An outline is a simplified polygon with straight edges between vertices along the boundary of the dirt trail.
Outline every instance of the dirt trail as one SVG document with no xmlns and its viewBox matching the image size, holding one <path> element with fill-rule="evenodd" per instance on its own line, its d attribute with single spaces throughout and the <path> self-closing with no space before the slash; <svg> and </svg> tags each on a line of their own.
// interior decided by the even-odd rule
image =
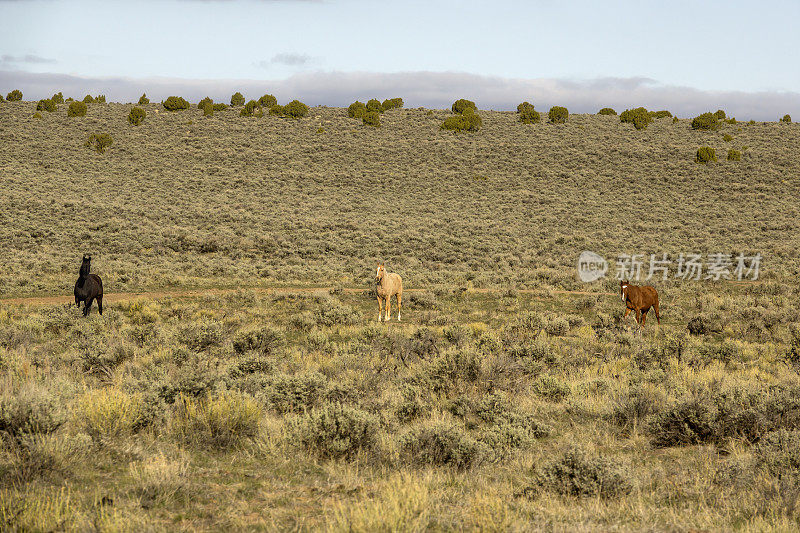
<svg viewBox="0 0 800 533">
<path fill-rule="evenodd" d="M 251 290 L 258 293 L 269 294 L 285 294 L 308 293 L 330 290 L 334 287 L 326 286 L 313 287 L 303 286 L 296 287 L 267 288 L 259 287 L 247 287 L 235 289 L 202 289 L 188 290 L 105 293 L 103 298 L 104 304 L 129 300 L 141 297 L 143 298 L 156 299 L 166 297 L 182 298 L 186 297 L 215 296 L 232 294 L 240 290 Z M 16 298 L 0 298 L 0 305 L 53 305 L 74 303 L 74 297 L 70 295 L 58 295 L 56 296 L 47 296 Z M 581 291 L 551 290 L 552 294 L 587 295 L 612 295 L 616 293 Z M 480 288 L 478 289 L 471 289 L 467 292 L 482 294 L 503 292 L 503 289 L 496 289 Z M 371 289 L 345 288 L 342 292 L 349 293 L 360 293 L 369 291 Z M 531 289 L 518 289 L 519 293 L 528 294 L 542 291 Z M 403 292 L 419 292 L 426 289 L 418 288 L 416 289 L 407 289 Z"/>
</svg>

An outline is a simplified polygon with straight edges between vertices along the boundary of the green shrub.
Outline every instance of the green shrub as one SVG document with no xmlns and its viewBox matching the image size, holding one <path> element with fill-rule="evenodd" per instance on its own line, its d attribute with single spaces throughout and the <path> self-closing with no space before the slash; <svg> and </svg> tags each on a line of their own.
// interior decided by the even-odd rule
<svg viewBox="0 0 800 533">
<path fill-rule="evenodd" d="M 376 447 L 379 427 L 377 418 L 368 412 L 336 403 L 329 403 L 304 415 L 288 420 L 289 431 L 294 440 L 310 451 L 324 459 L 348 458 L 353 456 L 361 450 L 370 451 Z"/>
<path fill-rule="evenodd" d="M 69 104 L 67 115 L 69 117 L 81 117 L 86 115 L 87 111 L 87 107 L 85 103 L 81 102 L 74 101 Z"/>
<path fill-rule="evenodd" d="M 614 403 L 611 415 L 611 419 L 619 425 L 625 428 L 638 426 L 652 416 L 661 412 L 663 409 L 665 401 L 664 395 L 655 387 L 644 385 L 638 385 L 631 388 L 619 398 Z"/>
<path fill-rule="evenodd" d="M 404 106 L 404 102 L 402 98 L 398 97 L 397 98 L 385 99 L 381 105 L 381 106 L 384 111 L 401 108 Z"/>
<path fill-rule="evenodd" d="M 111 135 L 103 133 L 91 134 L 85 143 L 85 146 L 93 148 L 97 153 L 102 154 L 105 152 L 105 149 L 113 144 L 113 140 Z"/>
<path fill-rule="evenodd" d="M 599 115 L 615 115 L 618 113 L 609 107 L 605 107 L 596 113 Z"/>
<path fill-rule="evenodd" d="M 280 331 L 268 326 L 264 326 L 259 328 L 248 329 L 237 332 L 233 339 L 233 345 L 234 351 L 238 354 L 242 354 L 252 350 L 264 355 L 272 353 L 278 347 L 283 343 L 283 336 Z"/>
<path fill-rule="evenodd" d="M 268 109 L 277 104 L 277 100 L 276 97 L 270 94 L 266 94 L 259 98 L 258 102 L 260 107 Z"/>
<path fill-rule="evenodd" d="M 788 475 L 800 475 L 800 431 L 796 430 L 787 431 L 783 428 L 765 435 L 757 444 L 755 448 L 755 463 L 757 467 L 763 468 L 771 475 L 777 477 Z"/>
<path fill-rule="evenodd" d="M 273 105 L 269 110 L 269 114 L 271 115 L 278 116 L 282 116 L 286 113 L 285 112 L 284 106 L 278 105 Z"/>
<path fill-rule="evenodd" d="M 150 102 L 149 98 L 146 95 L 146 93 L 143 93 L 140 97 L 138 101 L 138 105 L 148 105 Z"/>
<path fill-rule="evenodd" d="M 548 114 L 548 117 L 551 123 L 564 123 L 568 120 L 569 113 L 567 108 L 560 106 L 552 106 Z"/>
<path fill-rule="evenodd" d="M 446 118 L 440 127 L 442 129 L 456 131 L 478 131 L 482 126 L 482 121 L 480 116 L 469 108 L 469 110 L 463 114 Z"/>
<path fill-rule="evenodd" d="M 41 111 L 54 112 L 57 110 L 57 106 L 52 100 L 48 99 L 41 99 L 37 104 L 37 111 Z"/>
<path fill-rule="evenodd" d="M 213 106 L 213 98 L 212 100 L 209 96 L 203 98 L 203 99 L 199 101 L 197 106 L 200 110 L 204 109 L 205 105 L 209 104 Z"/>
<path fill-rule="evenodd" d="M 87 94 L 83 99 L 83 103 L 89 104 L 90 103 L 94 103 L 94 99 L 91 95 Z"/>
<path fill-rule="evenodd" d="M 557 377 L 550 375 L 540 375 L 532 385 L 532 392 L 549 401 L 555 402 L 559 402 L 563 400 L 571 394 L 571 390 L 569 384 L 561 381 Z"/>
<path fill-rule="evenodd" d="M 382 113 L 383 109 L 380 101 L 374 98 L 367 101 L 366 106 L 367 112 L 371 112 Z"/>
<path fill-rule="evenodd" d="M 726 118 L 726 112 L 720 109 L 715 112 L 714 115 L 718 120 L 725 120 Z"/>
<path fill-rule="evenodd" d="M 189 102 L 183 98 L 178 96 L 169 96 L 166 100 L 162 102 L 162 106 L 169 111 L 177 111 L 191 108 Z"/>
<path fill-rule="evenodd" d="M 653 116 L 643 107 L 638 107 L 640 108 L 628 109 L 619 114 L 621 123 L 632 123 L 637 130 L 645 129 L 649 123 L 653 122 Z"/>
<path fill-rule="evenodd" d="M 204 103 L 204 104 L 202 108 L 203 114 L 204 117 L 213 116 L 214 112 L 214 105 L 209 102 Z"/>
<path fill-rule="evenodd" d="M 253 116 L 256 111 L 260 111 L 259 103 L 255 100 L 249 100 L 240 111 L 240 116 Z"/>
<path fill-rule="evenodd" d="M 304 412 L 319 405 L 324 400 L 327 388 L 327 382 L 324 376 L 316 372 L 306 372 L 290 374 L 279 374 L 271 379 L 269 389 L 265 392 L 267 402 L 277 413 L 282 414 L 293 412 Z"/>
<path fill-rule="evenodd" d="M 674 116 L 676 117 L 673 117 L 672 123 L 675 124 L 679 122 L 679 121 L 678 117 Z"/>
<path fill-rule="evenodd" d="M 7 94 L 6 98 L 9 102 L 20 101 L 21 101 L 23 97 L 23 93 L 20 90 L 16 89 L 11 91 Z"/>
<path fill-rule="evenodd" d="M 534 110 L 532 106 L 521 109 L 519 113 L 519 121 L 524 124 L 532 124 L 541 122 L 541 116 L 539 112 Z"/>
<path fill-rule="evenodd" d="M 366 113 L 367 113 L 367 109 L 365 104 L 359 101 L 354 101 L 348 108 L 348 116 L 352 118 L 363 118 Z"/>
<path fill-rule="evenodd" d="M 51 100 L 56 104 L 63 104 L 64 102 L 64 98 L 62 92 L 58 92 L 51 97 Z"/>
<path fill-rule="evenodd" d="M 442 422 L 436 422 L 414 428 L 400 437 L 399 442 L 400 449 L 407 457 L 409 461 L 423 465 L 450 466 L 462 470 L 476 466 L 491 457 L 489 446 L 474 439 L 460 427 Z"/>
<path fill-rule="evenodd" d="M 477 108 L 476 104 L 472 101 L 464 99 L 459 99 L 453 103 L 451 108 L 453 112 L 459 114 L 463 114 L 469 109 L 477 115 Z"/>
<path fill-rule="evenodd" d="M 730 161 L 740 161 L 741 159 L 741 152 L 737 150 L 733 149 L 729 149 L 727 155 L 727 160 Z"/>
<path fill-rule="evenodd" d="M 228 107 L 228 106 L 222 103 L 215 103 L 213 104 L 212 105 L 212 109 L 214 112 L 221 111 L 225 111 Z"/>
<path fill-rule="evenodd" d="M 197 399 L 189 397 L 181 397 L 176 406 L 172 421 L 172 429 L 179 438 L 184 441 L 214 446 L 218 448 L 226 448 L 244 439 L 252 438 L 257 434 L 261 415 L 261 411 L 257 403 L 248 396 L 237 393 L 228 392 L 204 399 Z"/>
<path fill-rule="evenodd" d="M 702 163 L 704 164 L 710 162 L 716 162 L 717 160 L 714 149 L 710 147 L 706 146 L 698 149 L 697 152 L 695 161 L 698 163 Z"/>
<path fill-rule="evenodd" d="M 297 100 L 293 100 L 284 106 L 283 111 L 284 115 L 290 116 L 294 118 L 298 118 L 305 117 L 309 112 L 309 107 L 303 103 Z"/>
<path fill-rule="evenodd" d="M 41 434 L 52 433 L 66 421 L 66 415 L 60 402 L 47 391 L 37 388 L 27 386 L 12 395 L 12 391 L 4 391 L 0 398 L 0 436 L 4 433 L 16 438 L 26 434 Z"/>
<path fill-rule="evenodd" d="M 580 448 L 572 448 L 563 453 L 560 457 L 545 464 L 536 475 L 536 484 L 540 487 L 567 496 L 612 498 L 628 494 L 633 490 L 632 476 L 628 469 L 615 461 L 595 454 L 590 454 Z"/>
<path fill-rule="evenodd" d="M 95 103 L 106 103 L 106 96 L 104 95 L 98 95 L 95 99 Z"/>
<path fill-rule="evenodd" d="M 41 113 L 39 112 L 35 112 L 33 116 L 33 118 L 38 119 L 42 119 L 43 117 Z"/>
<path fill-rule="evenodd" d="M 728 134 L 724 134 L 723 139 L 725 142 L 729 142 L 733 140 L 733 138 L 732 136 Z"/>
<path fill-rule="evenodd" d="M 369 126 L 378 127 L 381 125 L 380 120 L 380 113 L 373 111 L 369 111 L 365 113 L 362 119 L 364 124 Z"/>
<path fill-rule="evenodd" d="M 526 110 L 531 110 L 531 112 L 534 108 L 534 105 L 529 102 L 525 101 L 517 105 L 517 113 L 521 113 L 525 111 Z"/>
<path fill-rule="evenodd" d="M 245 103 L 245 99 L 243 95 L 239 92 L 237 92 L 232 95 L 230 100 L 231 106 L 243 106 Z"/>
<path fill-rule="evenodd" d="M 652 116 L 654 119 L 658 119 L 667 117 L 671 117 L 673 116 L 671 112 L 667 110 L 661 110 L 659 111 L 651 112 Z"/>
<path fill-rule="evenodd" d="M 6 101 L 2 94 L 0 94 L 0 102 L 4 102 Z"/>
<path fill-rule="evenodd" d="M 206 319 L 187 323 L 181 327 L 178 333 L 178 340 L 189 348 L 199 352 L 221 344 L 223 336 L 220 322 Z"/>
<path fill-rule="evenodd" d="M 131 109 L 131 110 L 128 116 L 128 120 L 131 125 L 137 126 L 141 124 L 146 119 L 146 114 L 145 110 L 139 107 L 135 107 Z"/>
<path fill-rule="evenodd" d="M 792 121 L 791 117 L 789 114 L 785 114 L 780 120 L 780 122 L 789 123 L 793 122 Z"/>
<path fill-rule="evenodd" d="M 719 123 L 716 115 L 709 112 L 701 114 L 693 119 L 691 125 L 692 129 L 705 130 L 715 130 L 719 128 Z"/>
<path fill-rule="evenodd" d="M 130 394 L 118 389 L 109 387 L 89 391 L 79 400 L 76 411 L 76 418 L 80 426 L 95 440 L 99 440 L 105 437 L 129 434 L 141 428 L 144 421 L 143 416 L 144 403 L 140 394 Z"/>
</svg>

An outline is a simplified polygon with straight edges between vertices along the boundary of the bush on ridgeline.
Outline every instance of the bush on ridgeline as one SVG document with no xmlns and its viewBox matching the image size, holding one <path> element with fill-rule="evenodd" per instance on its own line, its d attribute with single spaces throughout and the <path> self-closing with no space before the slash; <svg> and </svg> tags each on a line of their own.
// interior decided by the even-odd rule
<svg viewBox="0 0 800 533">
<path fill-rule="evenodd" d="M 607 107 L 599 110 L 598 114 L 601 115 L 617 115 L 617 113 L 614 109 Z"/>
<path fill-rule="evenodd" d="M 673 118 L 672 123 L 675 124 L 679 122 L 679 120 L 677 116 L 673 116 Z"/>
<path fill-rule="evenodd" d="M 466 112 L 462 114 L 446 118 L 440 127 L 442 129 L 454 131 L 478 131 L 482 126 L 482 120 L 479 115 L 470 108 L 468 107 Z"/>
<path fill-rule="evenodd" d="M 469 110 L 470 110 L 474 113 L 477 113 L 477 108 L 476 104 L 472 101 L 464 99 L 459 99 L 453 103 L 451 108 L 454 113 L 463 114 Z"/>
<path fill-rule="evenodd" d="M 569 115 L 568 109 L 564 107 L 560 106 L 552 106 L 548 114 L 548 117 L 551 123 L 558 124 L 562 123 L 566 123 Z"/>
<path fill-rule="evenodd" d="M 671 112 L 667 110 L 662 110 L 658 111 L 652 112 L 650 114 L 654 119 L 658 119 L 667 117 L 671 117 L 673 116 Z"/>
<path fill-rule="evenodd" d="M 258 101 L 254 100 L 250 100 L 250 101 L 246 103 L 240 112 L 240 116 L 252 116 L 257 112 L 255 111 L 260 111 L 260 107 Z"/>
<path fill-rule="evenodd" d="M 653 120 L 652 115 L 643 107 L 632 109 L 627 109 L 620 114 L 620 122 L 633 124 L 636 130 L 645 129 Z"/>
<path fill-rule="evenodd" d="M 212 103 L 212 108 L 214 112 L 221 111 L 225 111 L 228 107 L 228 106 L 222 103 Z"/>
<path fill-rule="evenodd" d="M 525 101 L 517 105 L 517 113 L 522 113 L 524 110 L 528 109 L 532 110 L 534 109 L 534 105 L 529 102 Z"/>
<path fill-rule="evenodd" d="M 531 104 L 530 107 L 526 107 L 522 109 L 519 113 L 519 122 L 526 124 L 532 124 L 541 122 L 541 116 L 539 112 L 534 110 Z"/>
<path fill-rule="evenodd" d="M 16 89 L 11 91 L 7 94 L 6 99 L 10 102 L 21 101 L 23 96 L 23 93 L 19 90 Z"/>
<path fill-rule="evenodd" d="M 284 106 L 284 114 L 294 118 L 298 118 L 305 117 L 309 111 L 309 107 L 303 103 L 295 99 Z"/>
<path fill-rule="evenodd" d="M 138 126 L 144 121 L 146 117 L 146 113 L 144 109 L 137 107 L 133 107 L 128 116 L 128 120 L 131 125 Z"/>
<path fill-rule="evenodd" d="M 715 112 L 714 115 L 718 120 L 725 120 L 726 118 L 726 112 L 720 109 Z"/>
<path fill-rule="evenodd" d="M 90 103 L 94 103 L 94 98 L 90 95 L 88 94 L 84 97 L 83 102 L 84 103 L 88 104 Z"/>
<path fill-rule="evenodd" d="M 5 102 L 5 99 L 1 93 L 0 96 L 0 103 Z"/>
<path fill-rule="evenodd" d="M 710 147 L 706 146 L 698 149 L 695 160 L 697 163 L 701 163 L 716 162 L 717 160 L 714 149 Z"/>
<path fill-rule="evenodd" d="M 354 101 L 348 108 L 348 116 L 351 118 L 363 118 L 366 113 L 367 113 L 367 109 L 365 104 L 359 101 Z"/>
<path fill-rule="evenodd" d="M 791 123 L 792 121 L 791 117 L 789 114 L 785 114 L 780 120 L 780 122 L 787 123 Z"/>
<path fill-rule="evenodd" d="M 272 106 L 269 110 L 269 114 L 275 116 L 282 116 L 286 113 L 285 112 L 284 106 L 282 106 L 277 104 Z"/>
<path fill-rule="evenodd" d="M 239 92 L 235 92 L 231 97 L 231 106 L 243 106 L 245 103 L 245 99 L 243 95 Z"/>
<path fill-rule="evenodd" d="M 692 129 L 701 130 L 714 130 L 718 129 L 720 125 L 718 121 L 718 117 L 714 114 L 709 112 L 701 114 L 693 119 L 691 125 Z"/>
<path fill-rule="evenodd" d="M 203 116 L 213 116 L 214 112 L 214 104 L 210 102 L 206 101 L 202 106 Z"/>
<path fill-rule="evenodd" d="M 62 92 L 58 92 L 51 97 L 51 100 L 56 104 L 63 104 L 64 102 L 64 98 Z"/>
<path fill-rule="evenodd" d="M 188 101 L 181 97 L 177 96 L 169 96 L 166 100 L 162 102 L 162 106 L 167 110 L 172 112 L 182 110 L 189 109 L 190 105 Z"/>
<path fill-rule="evenodd" d="M 149 98 L 146 95 L 146 93 L 143 93 L 139 99 L 138 101 L 138 105 L 148 105 L 150 102 Z"/>
<path fill-rule="evenodd" d="M 56 112 L 57 108 L 56 104 L 50 99 L 41 99 L 37 104 L 37 111 Z"/>
<path fill-rule="evenodd" d="M 87 105 L 82 102 L 74 101 L 69 104 L 67 115 L 69 117 L 81 117 L 86 115 L 87 111 Z"/>
<path fill-rule="evenodd" d="M 741 159 L 741 152 L 738 150 L 733 149 L 729 149 L 728 153 L 727 154 L 727 160 L 730 161 L 740 161 Z"/>
<path fill-rule="evenodd" d="M 268 109 L 277 104 L 277 100 L 275 96 L 270 94 L 266 94 L 259 98 L 258 103 L 260 107 Z"/>
<path fill-rule="evenodd" d="M 385 99 L 381 105 L 381 106 L 384 111 L 401 108 L 404 106 L 404 102 L 402 98 L 398 97 L 397 98 Z"/>
<path fill-rule="evenodd" d="M 104 95 L 98 95 L 95 99 L 95 103 L 106 103 L 106 96 Z"/>
<path fill-rule="evenodd" d="M 198 106 L 197 104 L 198 109 L 203 110 L 205 106 L 205 104 L 209 103 L 213 106 L 214 101 L 210 97 L 206 97 L 204 98 L 198 102 Z"/>
<path fill-rule="evenodd" d="M 366 104 L 366 108 L 368 112 L 373 112 L 382 113 L 383 111 L 381 103 L 379 100 L 373 98 L 369 100 Z"/>
<path fill-rule="evenodd" d="M 364 124 L 369 126 L 378 127 L 381 125 L 380 120 L 380 114 L 375 111 L 367 111 L 363 116 L 362 120 Z"/>
<path fill-rule="evenodd" d="M 105 149 L 113 144 L 113 139 L 108 133 L 91 134 L 85 143 L 85 146 L 94 149 L 97 153 L 102 154 L 105 152 Z"/>
</svg>

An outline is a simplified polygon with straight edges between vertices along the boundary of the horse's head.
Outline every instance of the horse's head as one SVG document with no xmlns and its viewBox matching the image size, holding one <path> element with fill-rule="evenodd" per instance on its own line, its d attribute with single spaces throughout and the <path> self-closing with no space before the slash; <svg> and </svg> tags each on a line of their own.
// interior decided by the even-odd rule
<svg viewBox="0 0 800 533">
<path fill-rule="evenodd" d="M 620 283 L 620 291 L 621 299 L 626 302 L 627 290 L 629 286 L 629 281 L 625 280 L 621 280 Z"/>
<path fill-rule="evenodd" d="M 84 277 L 88 275 L 90 270 L 91 255 L 87 255 L 83 254 L 82 264 L 80 270 L 80 275 Z"/>
<path fill-rule="evenodd" d="M 384 277 L 386 272 L 385 267 L 383 263 L 379 263 L 377 267 L 376 274 L 376 283 L 380 283 Z"/>
</svg>

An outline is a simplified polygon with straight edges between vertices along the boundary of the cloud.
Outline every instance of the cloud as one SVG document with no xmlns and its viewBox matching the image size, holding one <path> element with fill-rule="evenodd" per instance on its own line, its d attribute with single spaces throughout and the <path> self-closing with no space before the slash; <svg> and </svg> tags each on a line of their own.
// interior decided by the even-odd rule
<svg viewBox="0 0 800 533">
<path fill-rule="evenodd" d="M 480 109 L 513 110 L 520 101 L 531 101 L 542 112 L 554 105 L 564 105 L 573 113 L 594 113 L 602 107 L 612 107 L 618 110 L 641 106 L 651 109 L 667 109 L 682 117 L 691 117 L 706 111 L 720 109 L 737 118 L 773 121 L 787 113 L 800 116 L 800 93 L 776 91 L 749 92 L 737 91 L 710 91 L 664 84 L 648 78 L 624 78 L 606 77 L 587 80 L 542 78 L 538 79 L 514 79 L 455 72 L 411 72 L 389 73 L 347 72 L 309 72 L 299 73 L 282 80 L 197 80 L 162 78 L 146 78 L 138 79 L 121 77 L 93 78 L 68 75 L 0 70 L 0 86 L 20 88 L 29 99 L 43 98 L 59 91 L 75 97 L 90 93 L 105 93 L 112 101 L 136 101 L 144 91 L 154 102 L 172 95 L 181 95 L 195 102 L 207 95 L 219 101 L 227 101 L 235 90 L 252 97 L 269 92 L 283 101 L 297 98 L 311 105 L 346 106 L 357 99 L 403 97 L 407 107 L 449 108 L 453 101 L 459 98 L 468 98 L 475 101 Z"/>
<path fill-rule="evenodd" d="M 20 56 L 4 55 L 0 56 L 0 66 L 14 64 L 54 64 L 58 62 L 53 59 L 41 57 L 36 55 L 26 54 L 28 55 Z M 1 1 L 10 1 L 8 0 L 0 0 Z"/>
<path fill-rule="evenodd" d="M 306 54 L 284 53 L 279 53 L 272 57 L 270 62 L 274 64 L 279 64 L 289 66 L 301 66 L 307 64 L 312 60 L 311 56 Z"/>
</svg>

